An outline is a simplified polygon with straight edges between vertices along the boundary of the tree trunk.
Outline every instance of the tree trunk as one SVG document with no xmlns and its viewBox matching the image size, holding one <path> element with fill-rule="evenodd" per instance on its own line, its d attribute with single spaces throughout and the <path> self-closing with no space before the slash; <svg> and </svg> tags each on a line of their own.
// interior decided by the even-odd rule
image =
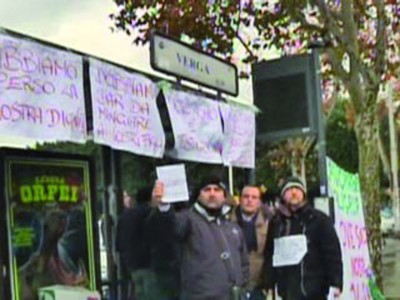
<svg viewBox="0 0 400 300">
<path fill-rule="evenodd" d="M 382 239 L 380 227 L 381 222 L 380 213 L 380 209 L 381 205 L 380 200 L 379 160 L 378 135 L 378 121 L 376 117 L 376 113 L 373 106 L 358 112 L 355 128 L 358 142 L 359 160 L 359 174 L 364 208 L 368 239 L 368 243 L 372 267 L 377 279 L 378 286 L 382 288 L 382 266 L 381 253 Z"/>
</svg>

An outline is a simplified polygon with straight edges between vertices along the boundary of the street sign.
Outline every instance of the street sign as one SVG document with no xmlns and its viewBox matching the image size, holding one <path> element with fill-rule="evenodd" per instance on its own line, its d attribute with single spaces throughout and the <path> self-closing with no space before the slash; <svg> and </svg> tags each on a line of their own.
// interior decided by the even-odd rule
<svg viewBox="0 0 400 300">
<path fill-rule="evenodd" d="M 234 96 L 238 96 L 238 78 L 236 66 L 219 58 L 200 51 L 182 42 L 159 33 L 152 33 L 150 44 L 151 58 L 151 64 L 152 68 L 158 71 L 197 83 L 205 86 L 228 94 Z"/>
</svg>

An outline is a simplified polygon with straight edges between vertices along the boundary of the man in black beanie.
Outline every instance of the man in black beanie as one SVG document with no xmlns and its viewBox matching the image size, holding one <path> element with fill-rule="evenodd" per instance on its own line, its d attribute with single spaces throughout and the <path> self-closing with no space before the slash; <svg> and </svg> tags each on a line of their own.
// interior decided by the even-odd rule
<svg viewBox="0 0 400 300">
<path fill-rule="evenodd" d="M 331 220 L 323 213 L 313 208 L 308 204 L 306 191 L 303 182 L 295 177 L 290 177 L 282 183 L 280 190 L 280 206 L 276 215 L 270 223 L 265 254 L 265 288 L 272 290 L 277 286 L 279 295 L 285 300 L 320 300 L 327 299 L 328 293 L 336 299 L 340 297 L 342 286 L 343 271 L 341 251 L 338 237 Z M 293 252 L 294 260 L 286 254 L 288 248 Z M 285 243 L 285 249 L 281 247 Z"/>
<path fill-rule="evenodd" d="M 169 204 L 163 203 L 164 187 L 163 183 L 158 180 L 155 184 L 152 195 L 153 204 L 158 206 L 158 213 L 171 220 L 172 225 L 169 230 L 173 231 L 181 247 L 181 260 L 180 264 L 181 276 L 181 283 L 180 300 L 224 300 L 241 299 L 239 295 L 247 283 L 249 275 L 249 265 L 247 252 L 242 232 L 238 225 L 228 220 L 230 208 L 226 203 L 227 189 L 219 176 L 211 175 L 203 179 L 193 194 L 195 201 L 191 208 L 175 212 L 171 209 Z"/>
</svg>

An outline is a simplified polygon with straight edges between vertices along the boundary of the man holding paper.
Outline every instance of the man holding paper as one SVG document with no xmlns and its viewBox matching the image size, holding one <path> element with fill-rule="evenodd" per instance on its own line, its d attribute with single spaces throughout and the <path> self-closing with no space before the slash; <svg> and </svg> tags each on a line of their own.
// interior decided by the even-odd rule
<svg viewBox="0 0 400 300">
<path fill-rule="evenodd" d="M 329 217 L 309 205 L 306 198 L 306 192 L 302 181 L 294 177 L 289 177 L 281 186 L 280 196 L 281 200 L 277 215 L 272 220 L 270 224 L 265 255 L 265 287 L 271 291 L 277 285 L 279 295 L 285 300 L 326 300 L 329 294 L 330 299 L 339 299 L 342 290 L 343 270 L 340 244 L 334 226 Z"/>
<path fill-rule="evenodd" d="M 172 231 L 181 247 L 181 260 L 180 264 L 181 276 L 181 283 L 180 300 L 225 300 L 242 299 L 239 294 L 244 294 L 243 288 L 247 283 L 249 276 L 249 265 L 246 247 L 242 232 L 238 225 L 228 220 L 230 207 L 225 204 L 227 193 L 226 187 L 218 176 L 209 176 L 203 180 L 193 194 L 195 201 L 192 207 L 176 212 L 170 208 L 171 204 L 163 201 L 165 190 L 164 183 L 159 180 L 155 183 L 152 196 L 154 205 L 158 206 L 158 213 L 171 220 L 172 227 L 164 229 Z"/>
</svg>

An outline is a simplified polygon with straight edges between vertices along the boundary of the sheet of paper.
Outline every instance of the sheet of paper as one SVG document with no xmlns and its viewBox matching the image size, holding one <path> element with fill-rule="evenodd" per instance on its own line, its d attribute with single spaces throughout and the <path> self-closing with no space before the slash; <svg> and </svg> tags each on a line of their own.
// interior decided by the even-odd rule
<svg viewBox="0 0 400 300">
<path fill-rule="evenodd" d="M 189 200 L 189 196 L 186 177 L 185 168 L 184 164 L 180 164 L 176 165 L 173 165 L 158 167 L 156 169 L 158 179 L 164 183 L 164 191 L 163 202 L 169 203 Z"/>
<path fill-rule="evenodd" d="M 335 300 L 335 298 L 334 294 L 335 288 L 331 287 L 329 289 L 328 300 Z"/>
<path fill-rule="evenodd" d="M 274 245 L 273 266 L 276 267 L 296 265 L 299 264 L 307 252 L 307 241 L 306 236 L 301 234 L 302 235 L 295 235 L 278 238 L 274 240 Z"/>
</svg>

